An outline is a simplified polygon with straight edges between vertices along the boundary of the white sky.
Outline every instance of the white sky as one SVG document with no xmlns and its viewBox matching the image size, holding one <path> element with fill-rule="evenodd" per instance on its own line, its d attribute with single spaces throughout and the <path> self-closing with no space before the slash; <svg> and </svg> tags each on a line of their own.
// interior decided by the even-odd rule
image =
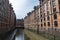
<svg viewBox="0 0 60 40">
<path fill-rule="evenodd" d="M 10 2 L 11 4 L 12 2 L 12 5 L 16 14 L 17 19 L 19 19 L 24 18 L 27 14 L 28 12 L 32 11 L 32 10 L 35 4 L 36 6 L 38 4 L 36 0 L 31 1 L 33 0 L 9 0 Z"/>
</svg>

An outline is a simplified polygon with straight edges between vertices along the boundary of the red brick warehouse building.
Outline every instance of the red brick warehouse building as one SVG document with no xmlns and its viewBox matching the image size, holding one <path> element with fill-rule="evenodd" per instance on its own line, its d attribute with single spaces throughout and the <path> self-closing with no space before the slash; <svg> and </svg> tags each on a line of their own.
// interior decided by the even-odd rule
<svg viewBox="0 0 60 40">
<path fill-rule="evenodd" d="M 16 27 L 14 25 L 16 24 L 14 23 L 16 20 L 16 16 L 12 7 L 10 3 L 9 5 L 9 0 L 0 0 L 0 33 L 2 33 L 2 34 L 10 31 L 14 29 Z"/>
<path fill-rule="evenodd" d="M 16 28 L 24 28 L 24 19 L 17 19 L 16 22 Z"/>
</svg>

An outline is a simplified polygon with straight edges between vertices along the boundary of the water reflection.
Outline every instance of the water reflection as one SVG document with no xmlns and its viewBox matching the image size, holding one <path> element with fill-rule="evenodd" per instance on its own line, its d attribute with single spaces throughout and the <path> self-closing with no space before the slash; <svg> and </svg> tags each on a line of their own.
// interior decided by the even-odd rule
<svg viewBox="0 0 60 40">
<path fill-rule="evenodd" d="M 24 40 L 24 34 L 23 29 L 17 29 L 17 31 L 16 35 L 15 40 Z"/>
</svg>

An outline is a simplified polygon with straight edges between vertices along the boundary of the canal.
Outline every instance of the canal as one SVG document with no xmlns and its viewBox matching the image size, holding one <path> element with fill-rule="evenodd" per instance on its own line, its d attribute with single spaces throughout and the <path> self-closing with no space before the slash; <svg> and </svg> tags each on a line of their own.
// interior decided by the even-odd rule
<svg viewBox="0 0 60 40">
<path fill-rule="evenodd" d="M 30 31 L 31 30 L 23 29 L 16 29 L 8 33 L 4 36 L 1 36 L 0 34 L 0 40 L 50 40 L 46 38 L 35 33 Z"/>
<path fill-rule="evenodd" d="M 16 35 L 15 36 L 15 40 L 24 40 L 24 30 L 22 29 L 17 29 Z"/>
<path fill-rule="evenodd" d="M 0 40 L 24 40 L 24 30 L 22 29 L 16 29 L 14 30 L 9 32 L 3 35 L 0 35 Z"/>
</svg>

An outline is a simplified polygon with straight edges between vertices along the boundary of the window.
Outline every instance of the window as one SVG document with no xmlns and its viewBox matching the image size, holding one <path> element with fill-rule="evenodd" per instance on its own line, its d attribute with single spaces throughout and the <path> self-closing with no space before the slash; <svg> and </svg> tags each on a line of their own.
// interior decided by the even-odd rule
<svg viewBox="0 0 60 40">
<path fill-rule="evenodd" d="M 53 12 L 56 12 L 56 8 L 53 8 Z"/>
<path fill-rule="evenodd" d="M 42 27 L 43 27 L 42 23 L 41 26 Z"/>
<path fill-rule="evenodd" d="M 42 18 L 42 15 L 41 16 Z"/>
<path fill-rule="evenodd" d="M 42 18 L 41 21 L 42 23 Z"/>
<path fill-rule="evenodd" d="M 50 22 L 48 22 L 48 26 L 50 26 Z"/>
<path fill-rule="evenodd" d="M 42 11 L 39 12 L 42 13 Z"/>
<path fill-rule="evenodd" d="M 54 19 L 57 19 L 57 14 L 54 14 Z"/>
<path fill-rule="evenodd" d="M 56 21 L 54 21 L 54 26 L 57 27 L 58 27 L 58 22 Z"/>
<path fill-rule="evenodd" d="M 50 20 L 50 17 L 48 15 L 47 20 Z"/>
<path fill-rule="evenodd" d="M 60 10 L 60 5 L 59 7 L 59 12 Z"/>
<path fill-rule="evenodd" d="M 44 23 L 44 26 L 46 26 L 46 23 Z"/>
<path fill-rule="evenodd" d="M 0 4 L 1 6 L 1 2 Z"/>
<path fill-rule="evenodd" d="M 45 18 L 45 14 L 44 12 L 44 16 Z"/>
<path fill-rule="evenodd" d="M 60 10 L 60 0 L 58 0 L 59 8 L 59 12 Z"/>
<path fill-rule="evenodd" d="M 58 4 L 60 5 L 60 0 L 58 0 Z"/>
</svg>

